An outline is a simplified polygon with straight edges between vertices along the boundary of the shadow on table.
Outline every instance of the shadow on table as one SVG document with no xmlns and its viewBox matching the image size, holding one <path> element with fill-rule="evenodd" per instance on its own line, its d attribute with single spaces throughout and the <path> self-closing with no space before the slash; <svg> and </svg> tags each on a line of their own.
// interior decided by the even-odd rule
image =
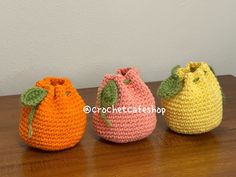
<svg viewBox="0 0 236 177">
<path fill-rule="evenodd" d="M 219 168 L 217 164 L 221 163 L 220 160 L 220 155 L 221 145 L 218 136 L 213 132 L 209 132 L 204 134 L 196 135 L 183 135 L 175 133 L 170 130 L 166 130 L 168 131 L 162 133 L 160 147 L 158 155 L 159 163 L 159 173 L 163 176 L 207 176 L 213 176 Z"/>
<path fill-rule="evenodd" d="M 94 142 L 92 150 L 90 156 L 91 154 L 92 159 L 90 168 L 93 172 L 93 176 L 148 176 L 152 176 L 153 174 L 152 166 L 156 165 L 157 153 L 158 149 L 156 145 L 156 141 L 152 140 L 156 138 L 154 134 L 149 137 L 140 141 L 128 143 L 121 144 L 113 143 L 97 137 L 97 141 Z"/>
<path fill-rule="evenodd" d="M 23 153 L 21 161 L 22 166 L 21 168 L 22 176 L 28 177 L 39 176 L 72 176 L 77 173 L 81 172 L 86 173 L 87 169 L 86 162 L 86 156 L 83 145 L 79 143 L 76 147 L 61 151 L 53 152 L 48 152 L 36 149 L 29 147 L 27 147 Z"/>
</svg>

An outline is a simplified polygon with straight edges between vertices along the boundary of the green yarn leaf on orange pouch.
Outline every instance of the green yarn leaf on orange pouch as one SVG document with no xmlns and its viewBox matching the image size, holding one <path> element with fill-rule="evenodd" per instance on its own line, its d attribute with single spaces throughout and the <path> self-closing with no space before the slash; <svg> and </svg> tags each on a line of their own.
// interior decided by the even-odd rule
<svg viewBox="0 0 236 177">
<path fill-rule="evenodd" d="M 32 125 L 33 120 L 34 116 L 35 113 L 38 105 L 44 99 L 47 94 L 47 90 L 46 90 L 42 88 L 37 87 L 33 87 L 25 91 L 21 96 L 21 103 L 25 106 L 27 106 L 31 108 L 31 112 L 29 113 L 28 122 L 28 126 L 29 130 L 28 137 L 31 138 L 33 134 Z"/>
<path fill-rule="evenodd" d="M 105 108 L 110 107 L 115 105 L 118 99 L 118 88 L 115 81 L 114 80 L 110 80 L 107 84 L 103 89 L 99 95 L 98 97 L 99 107 L 101 108 Z M 106 114 L 101 111 L 100 110 L 100 115 L 104 121 L 105 121 L 108 126 L 110 126 L 113 124 L 107 118 Z"/>
</svg>

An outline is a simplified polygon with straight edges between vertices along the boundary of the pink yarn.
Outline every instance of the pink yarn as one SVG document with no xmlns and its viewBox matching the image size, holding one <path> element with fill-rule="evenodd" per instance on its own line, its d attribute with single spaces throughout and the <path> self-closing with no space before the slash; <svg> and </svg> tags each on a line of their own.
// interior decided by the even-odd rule
<svg viewBox="0 0 236 177">
<path fill-rule="evenodd" d="M 115 112 L 113 113 L 106 113 L 107 118 L 112 122 L 112 126 L 108 126 L 105 122 L 101 117 L 99 113 L 94 113 L 93 118 L 93 126 L 95 131 L 97 135 L 109 141 L 120 143 L 124 143 L 136 141 L 145 138 L 151 134 L 155 128 L 157 119 L 156 118 L 156 112 L 150 113 L 139 112 L 135 113 L 121 113 Z M 151 107 L 155 108 L 155 101 L 153 96 L 146 84 L 142 81 L 136 68 L 125 68 L 123 69 L 119 69 L 115 75 L 107 74 L 104 78 L 101 84 L 98 89 L 97 97 L 104 87 L 110 80 L 114 80 L 118 88 L 118 101 L 114 107 L 116 108 L 126 106 L 126 108 L 130 107 L 134 107 L 138 108 L 139 106 L 146 107 Z M 131 83 L 125 84 L 123 81 L 129 79 Z M 98 107 L 98 100 L 95 106 Z"/>
</svg>

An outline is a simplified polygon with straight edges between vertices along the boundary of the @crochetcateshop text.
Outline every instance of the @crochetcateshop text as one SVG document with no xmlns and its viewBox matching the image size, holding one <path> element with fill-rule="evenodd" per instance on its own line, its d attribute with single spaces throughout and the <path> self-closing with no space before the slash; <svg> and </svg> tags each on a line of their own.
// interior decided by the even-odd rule
<svg viewBox="0 0 236 177">
<path fill-rule="evenodd" d="M 139 105 L 141 106 L 135 107 L 130 106 L 128 107 L 125 106 L 121 107 L 113 107 L 115 106 L 107 107 L 94 107 L 87 105 L 85 106 L 84 106 L 83 110 L 86 114 L 93 113 L 126 113 L 156 113 L 164 115 L 166 110 L 165 108 L 150 106 L 151 107 L 146 107 Z"/>
</svg>

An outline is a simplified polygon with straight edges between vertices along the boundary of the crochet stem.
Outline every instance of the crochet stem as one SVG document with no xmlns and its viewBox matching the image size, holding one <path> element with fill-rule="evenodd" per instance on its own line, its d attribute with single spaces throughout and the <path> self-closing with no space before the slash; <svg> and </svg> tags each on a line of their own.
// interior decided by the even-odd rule
<svg viewBox="0 0 236 177">
<path fill-rule="evenodd" d="M 29 128 L 28 133 L 28 137 L 31 138 L 33 134 L 32 124 L 34 115 L 36 110 L 36 106 L 32 106 L 34 107 L 31 107 L 31 112 L 29 113 L 28 122 L 28 130 Z"/>
<path fill-rule="evenodd" d="M 111 121 L 107 119 L 106 115 L 102 112 L 100 112 L 100 114 L 102 118 L 108 126 L 112 126 L 112 125 Z"/>
</svg>

